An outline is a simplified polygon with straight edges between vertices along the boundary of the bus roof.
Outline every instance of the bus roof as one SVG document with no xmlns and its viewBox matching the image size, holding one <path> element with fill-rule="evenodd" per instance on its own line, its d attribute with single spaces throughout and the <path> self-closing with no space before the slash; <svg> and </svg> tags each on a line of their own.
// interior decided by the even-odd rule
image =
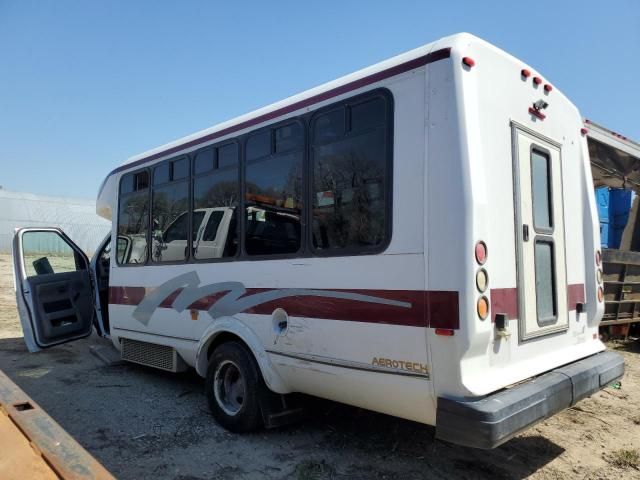
<svg viewBox="0 0 640 480">
<path fill-rule="evenodd" d="M 113 173 L 138 164 L 154 160 L 225 136 L 241 130 L 255 126 L 291 112 L 301 109 L 395 75 L 411 70 L 435 61 L 449 57 L 450 49 L 456 40 L 477 38 L 467 33 L 459 33 L 430 43 L 318 86 L 269 105 L 208 128 L 129 158 L 125 163 L 116 169 Z"/>
</svg>

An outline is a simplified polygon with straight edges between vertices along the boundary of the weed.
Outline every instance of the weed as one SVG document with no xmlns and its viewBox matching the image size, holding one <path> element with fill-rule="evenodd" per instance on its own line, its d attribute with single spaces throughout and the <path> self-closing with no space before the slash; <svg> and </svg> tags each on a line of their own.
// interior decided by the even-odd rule
<svg viewBox="0 0 640 480">
<path fill-rule="evenodd" d="M 324 478 L 332 478 L 334 471 L 333 467 L 329 465 L 323 460 L 320 462 L 310 460 L 306 460 L 296 465 L 295 472 L 297 480 L 320 480 Z"/>
<path fill-rule="evenodd" d="M 617 467 L 622 468 L 633 468 L 640 471 L 640 454 L 638 450 L 632 449 L 621 449 L 612 452 L 607 460 L 612 464 Z"/>
</svg>

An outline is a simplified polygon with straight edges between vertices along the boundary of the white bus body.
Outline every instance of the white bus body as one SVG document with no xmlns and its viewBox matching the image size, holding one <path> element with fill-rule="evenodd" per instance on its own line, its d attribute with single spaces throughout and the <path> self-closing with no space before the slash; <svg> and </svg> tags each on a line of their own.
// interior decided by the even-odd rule
<svg viewBox="0 0 640 480">
<path fill-rule="evenodd" d="M 599 249 L 598 226 L 586 140 L 577 108 L 533 68 L 473 35 L 459 33 L 130 159 L 107 176 L 99 192 L 97 212 L 114 223 L 110 240 L 118 239 L 117 262 L 103 254 L 103 271 L 94 275 L 100 334 L 108 334 L 125 359 L 171 370 L 192 367 L 207 380 L 207 392 L 215 417 L 233 431 L 255 428 L 260 376 L 269 392 L 310 394 L 435 426 L 438 438 L 480 448 L 493 448 L 529 426 L 599 390 L 624 373 L 621 357 L 606 350 L 597 333 L 604 306 L 598 292 Z M 28 315 L 39 308 L 35 292 L 40 275 L 30 277 L 24 257 L 16 260 L 17 295 L 30 348 L 34 350 L 88 334 L 88 314 L 78 315 L 72 330 L 60 336 L 41 326 L 52 314 Z M 193 214 L 184 218 L 183 239 L 166 241 L 180 206 Z M 14 250 L 22 256 L 25 236 L 39 233 L 31 228 L 17 233 Z M 213 212 L 223 217 L 213 234 L 203 236 Z M 283 165 L 292 165 L 285 178 L 276 177 Z M 87 295 L 86 291 L 71 293 L 62 288 L 60 295 Z"/>
</svg>

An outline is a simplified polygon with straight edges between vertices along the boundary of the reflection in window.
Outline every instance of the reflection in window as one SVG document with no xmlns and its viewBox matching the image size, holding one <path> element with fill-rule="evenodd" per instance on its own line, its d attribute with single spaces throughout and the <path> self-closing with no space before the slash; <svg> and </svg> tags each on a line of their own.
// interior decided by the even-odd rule
<svg viewBox="0 0 640 480">
<path fill-rule="evenodd" d="M 263 150 L 261 156 L 252 160 L 247 159 L 245 178 L 245 245 L 248 255 L 263 255 L 288 254 L 298 252 L 301 246 L 302 183 L 303 147 L 304 142 L 302 129 L 291 125 L 289 129 L 285 130 L 287 126 L 276 129 L 281 148 L 287 150 L 286 154 Z M 270 138 L 270 130 L 266 130 L 258 135 L 266 135 Z"/>
<path fill-rule="evenodd" d="M 263 157 L 271 153 L 271 131 L 267 129 L 257 134 L 253 134 L 247 139 L 245 156 L 247 160 Z"/>
<path fill-rule="evenodd" d="M 545 229 L 551 229 L 553 226 L 551 208 L 551 178 L 549 156 L 537 150 L 532 150 L 531 156 L 533 202 L 534 226 L 536 230 Z"/>
<path fill-rule="evenodd" d="M 555 274 L 553 245 L 552 241 L 536 240 L 535 245 L 534 258 L 535 268 L 536 302 L 538 323 L 541 325 L 552 323 L 556 316 Z"/>
<path fill-rule="evenodd" d="M 188 205 L 189 186 L 188 181 L 188 161 L 186 157 L 159 165 L 154 170 L 154 181 L 152 193 L 152 261 L 157 262 L 180 261 L 186 259 L 188 251 L 187 247 L 189 226 Z M 168 166 L 168 176 L 163 175 Z M 163 174 L 155 175 L 159 171 Z"/>
<path fill-rule="evenodd" d="M 332 111 L 317 117 L 314 121 L 314 139 L 312 151 L 313 200 L 313 215 L 312 222 L 313 244 L 315 249 L 327 252 L 349 249 L 368 250 L 381 246 L 386 240 L 388 218 L 386 200 L 389 191 L 387 166 L 388 162 L 387 126 L 388 108 L 384 99 L 378 98 L 353 106 L 350 111 L 351 127 L 342 135 L 336 134 L 343 130 L 344 116 Z"/>
<path fill-rule="evenodd" d="M 145 263 L 147 258 L 147 240 L 149 220 L 149 195 L 148 191 L 149 175 L 147 171 L 137 173 L 127 174 L 122 179 L 119 203 L 118 232 L 117 259 L 120 264 L 132 264 Z"/>
<path fill-rule="evenodd" d="M 52 231 L 28 231 L 23 233 L 22 238 L 22 253 L 24 262 L 26 277 L 56 273 L 73 272 L 87 268 L 81 255 L 74 250 L 67 242 L 66 240 L 57 233 Z"/>
<path fill-rule="evenodd" d="M 238 248 L 237 221 L 237 211 L 239 196 L 238 150 L 236 142 L 212 149 L 212 158 L 218 158 L 214 163 L 215 167 L 195 176 L 193 183 L 194 208 L 193 215 L 193 254 L 196 259 L 206 259 L 232 257 L 236 255 Z"/>
</svg>

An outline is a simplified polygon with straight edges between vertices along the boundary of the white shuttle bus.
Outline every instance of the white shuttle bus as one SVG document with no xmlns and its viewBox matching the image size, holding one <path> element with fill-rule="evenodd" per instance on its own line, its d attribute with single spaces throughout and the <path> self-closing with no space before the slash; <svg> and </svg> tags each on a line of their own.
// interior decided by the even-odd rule
<svg viewBox="0 0 640 480">
<path fill-rule="evenodd" d="M 623 374 L 622 357 L 606 350 L 597 333 L 604 306 L 598 226 L 586 140 L 577 108 L 538 71 L 497 48 L 469 34 L 458 33 L 240 117 L 134 157 L 108 174 L 99 192 L 96 211 L 114 226 L 91 262 L 59 229 L 30 227 L 16 232 L 14 245 L 17 298 L 28 348 L 33 351 L 84 337 L 95 327 L 100 335 L 110 338 L 125 360 L 176 372 L 192 366 L 206 381 L 206 394 L 215 419 L 227 429 L 240 432 L 284 423 L 295 411 L 287 407 L 286 393 L 304 393 L 435 426 L 437 438 L 468 446 L 492 449 L 533 424 L 598 391 Z"/>
</svg>

